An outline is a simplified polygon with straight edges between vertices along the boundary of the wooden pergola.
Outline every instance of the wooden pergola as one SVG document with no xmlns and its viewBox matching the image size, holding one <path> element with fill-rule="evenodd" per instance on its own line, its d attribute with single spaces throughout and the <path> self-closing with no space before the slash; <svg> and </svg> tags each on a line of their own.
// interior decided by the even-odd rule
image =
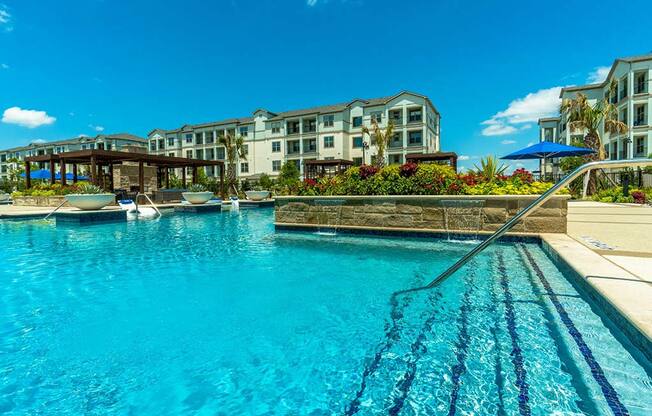
<svg viewBox="0 0 652 416">
<path fill-rule="evenodd" d="M 437 152 L 435 153 L 418 153 L 408 154 L 405 156 L 406 162 L 421 163 L 430 163 L 449 164 L 457 172 L 457 161 L 458 157 L 455 152 Z"/>
<path fill-rule="evenodd" d="M 208 166 L 220 166 L 220 184 L 223 188 L 224 176 L 224 162 L 216 160 L 207 160 L 183 158 L 132 152 L 124 152 L 104 150 L 82 150 L 55 154 L 50 154 L 27 157 L 25 159 L 25 168 L 26 188 L 31 187 L 31 163 L 49 163 L 50 179 L 51 184 L 55 184 L 55 167 L 59 166 L 62 185 L 66 185 L 66 164 L 72 165 L 73 183 L 77 183 L 78 165 L 89 165 L 91 182 L 96 185 L 100 185 L 100 177 L 104 166 L 108 166 L 110 181 L 110 191 L 114 192 L 113 173 L 113 165 L 126 162 L 137 163 L 139 168 L 139 192 L 144 194 L 145 165 L 157 167 L 158 179 L 164 174 L 166 188 L 169 188 L 169 169 L 182 168 L 182 181 L 184 188 L 186 183 L 186 168 L 192 168 L 192 181 L 196 184 L 198 168 Z"/>
<path fill-rule="evenodd" d="M 324 177 L 331 177 L 343 172 L 350 167 L 354 165 L 353 161 L 342 159 L 330 159 L 326 160 L 311 160 L 305 161 L 305 179 L 312 179 Z"/>
</svg>

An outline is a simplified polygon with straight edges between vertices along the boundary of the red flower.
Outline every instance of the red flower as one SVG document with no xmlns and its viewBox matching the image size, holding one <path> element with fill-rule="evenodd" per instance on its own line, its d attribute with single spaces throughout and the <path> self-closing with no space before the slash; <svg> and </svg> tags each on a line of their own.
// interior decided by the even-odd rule
<svg viewBox="0 0 652 416">
<path fill-rule="evenodd" d="M 360 176 L 362 179 L 366 179 L 370 177 L 375 175 L 378 171 L 378 168 L 374 166 L 370 165 L 361 165 L 360 168 L 359 173 L 360 171 Z"/>
<path fill-rule="evenodd" d="M 634 191 L 630 193 L 633 198 L 635 203 L 642 204 L 644 204 L 646 201 L 646 196 L 644 192 L 640 191 Z"/>
<path fill-rule="evenodd" d="M 409 177 L 413 176 L 416 172 L 418 168 L 417 164 L 412 162 L 408 162 L 400 166 L 400 175 L 404 177 Z"/>
<path fill-rule="evenodd" d="M 312 187 L 317 185 L 317 184 L 316 180 L 307 178 L 307 179 L 304 180 L 304 184 L 309 187 Z"/>
</svg>

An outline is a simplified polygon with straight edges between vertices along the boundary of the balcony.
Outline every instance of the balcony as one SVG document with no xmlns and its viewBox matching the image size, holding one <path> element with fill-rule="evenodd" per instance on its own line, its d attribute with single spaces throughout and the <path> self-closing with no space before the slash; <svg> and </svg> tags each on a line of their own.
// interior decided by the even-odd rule
<svg viewBox="0 0 652 416">
<path fill-rule="evenodd" d="M 286 130 L 288 135 L 299 134 L 300 132 L 300 124 L 297 120 L 297 122 L 289 122 L 288 121 Z"/>
<path fill-rule="evenodd" d="M 648 125 L 647 120 L 646 120 L 643 118 L 639 119 L 635 119 L 633 123 L 634 127 L 643 127 Z"/>
<path fill-rule="evenodd" d="M 316 119 L 311 119 L 309 120 L 304 120 L 303 123 L 303 133 L 311 133 L 316 132 L 316 127 L 317 123 Z"/>
</svg>

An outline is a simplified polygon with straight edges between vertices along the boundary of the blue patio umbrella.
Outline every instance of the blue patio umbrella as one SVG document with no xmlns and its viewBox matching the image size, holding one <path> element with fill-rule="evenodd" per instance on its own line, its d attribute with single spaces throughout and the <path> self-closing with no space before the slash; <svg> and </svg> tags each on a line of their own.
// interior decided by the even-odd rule
<svg viewBox="0 0 652 416">
<path fill-rule="evenodd" d="M 83 175 L 79 175 L 78 174 L 77 179 L 81 181 L 88 180 L 88 177 Z M 72 180 L 74 179 L 74 175 L 71 173 L 66 173 L 66 179 L 68 180 Z M 57 174 L 56 172 L 55 178 L 56 180 L 60 180 L 61 179 L 61 175 L 59 171 Z"/>
<path fill-rule="evenodd" d="M 30 179 L 39 179 L 41 180 L 50 179 L 50 171 L 46 169 L 38 169 L 40 170 L 31 171 L 30 174 Z M 20 176 L 22 177 L 26 177 L 26 173 L 21 173 Z"/>
<path fill-rule="evenodd" d="M 544 141 L 535 144 L 502 157 L 501 159 L 515 160 L 532 159 L 543 159 L 544 163 L 543 166 L 545 171 L 545 158 L 557 157 L 582 156 L 595 153 L 595 150 L 579 147 L 565 145 L 551 142 Z"/>
</svg>

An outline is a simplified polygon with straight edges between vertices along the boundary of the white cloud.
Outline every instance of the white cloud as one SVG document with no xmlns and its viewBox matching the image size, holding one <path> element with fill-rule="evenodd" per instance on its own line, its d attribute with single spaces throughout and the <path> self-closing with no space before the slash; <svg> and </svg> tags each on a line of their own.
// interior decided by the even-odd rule
<svg viewBox="0 0 652 416">
<path fill-rule="evenodd" d="M 514 140 L 506 140 L 508 139 L 501 141 L 501 144 L 506 145 L 513 144 L 517 142 Z"/>
<path fill-rule="evenodd" d="M 47 142 L 43 139 L 37 139 L 31 142 L 33 144 L 41 144 Z"/>
<path fill-rule="evenodd" d="M 307 5 L 311 7 L 316 5 L 318 1 L 319 0 L 307 0 L 306 3 Z"/>
<path fill-rule="evenodd" d="M 4 69 L 8 69 L 11 67 L 7 64 L 5 63 L 1 63 L 3 64 L 0 64 L 0 68 Z"/>
<path fill-rule="evenodd" d="M 101 132 L 105 130 L 106 129 L 102 126 L 98 126 L 90 124 L 87 126 L 93 129 L 98 132 Z"/>
<path fill-rule="evenodd" d="M 609 66 L 601 66 L 596 68 L 591 72 L 590 72 L 587 78 L 587 83 L 600 83 L 604 81 L 607 77 L 607 76 L 610 71 L 611 67 Z"/>
<path fill-rule="evenodd" d="M 69 112 L 69 114 L 68 112 L 69 116 L 73 117 L 74 115 L 75 117 L 75 113 L 73 112 Z"/>
<path fill-rule="evenodd" d="M 56 121 L 55 117 L 50 116 L 44 111 L 22 109 L 19 107 L 12 107 L 6 109 L 3 114 L 2 122 L 9 124 L 15 124 L 30 128 L 35 128 L 44 125 L 48 125 L 52 124 Z"/>
<path fill-rule="evenodd" d="M 13 29 L 11 15 L 8 11 L 7 7 L 1 4 L 0 5 L 0 27 L 3 27 L 5 32 L 11 32 Z"/>
<path fill-rule="evenodd" d="M 540 90 L 528 94 L 524 97 L 513 100 L 506 109 L 495 114 L 489 119 L 481 123 L 488 126 L 481 131 L 484 136 L 497 136 L 515 133 L 520 130 L 531 128 L 531 125 L 527 124 L 519 127 L 520 124 L 535 122 L 540 118 L 544 117 L 551 116 L 557 113 L 560 101 L 559 96 L 562 87 L 558 86 Z"/>
<path fill-rule="evenodd" d="M 465 161 L 470 159 L 470 156 L 466 155 L 461 155 L 458 157 L 458 161 Z"/>
</svg>

